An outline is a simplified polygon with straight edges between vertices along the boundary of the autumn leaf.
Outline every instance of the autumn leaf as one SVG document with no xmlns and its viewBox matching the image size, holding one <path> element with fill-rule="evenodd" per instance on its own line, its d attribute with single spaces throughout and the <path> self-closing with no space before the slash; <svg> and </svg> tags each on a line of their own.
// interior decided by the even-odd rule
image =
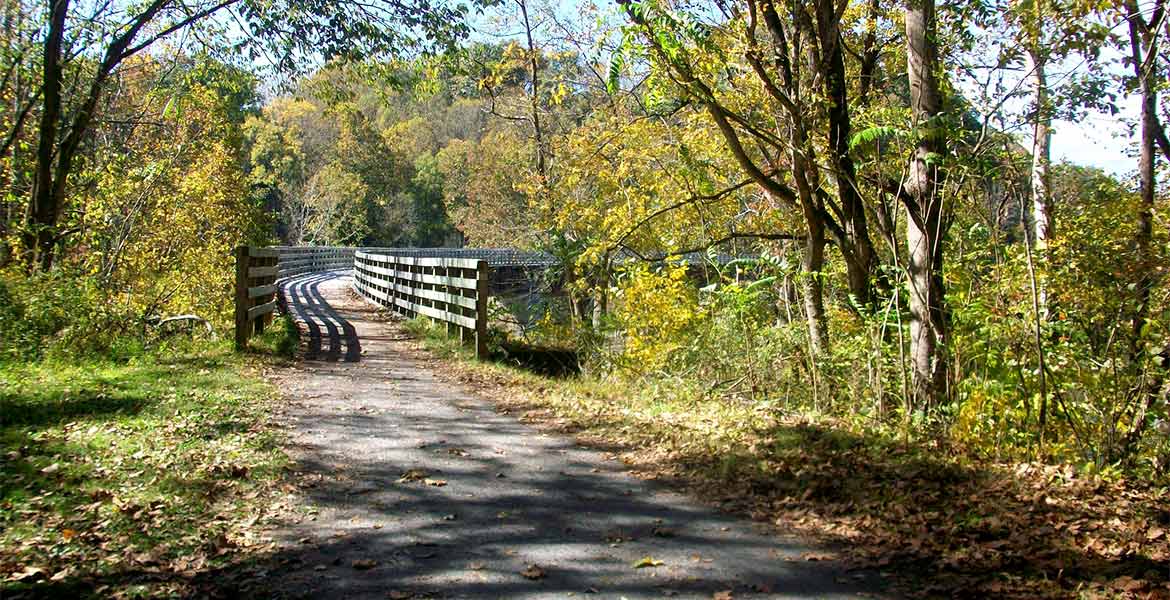
<svg viewBox="0 0 1170 600">
<path fill-rule="evenodd" d="M 402 474 L 398 480 L 399 483 L 405 483 L 424 480 L 429 475 L 426 471 L 419 469 L 410 469 Z"/>
<path fill-rule="evenodd" d="M 633 568 L 638 569 L 643 568 L 663 566 L 665 563 L 650 556 L 646 556 L 633 563 Z"/>
<path fill-rule="evenodd" d="M 524 577 L 531 580 L 536 580 L 544 578 L 546 575 L 545 571 L 539 566 L 535 564 L 531 564 L 519 573 Z"/>
</svg>

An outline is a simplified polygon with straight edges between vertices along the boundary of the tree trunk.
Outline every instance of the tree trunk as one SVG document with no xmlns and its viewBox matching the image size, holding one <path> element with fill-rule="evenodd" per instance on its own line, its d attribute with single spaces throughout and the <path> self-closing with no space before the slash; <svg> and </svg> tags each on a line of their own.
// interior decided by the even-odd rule
<svg viewBox="0 0 1170 600">
<path fill-rule="evenodd" d="M 1055 226 L 1050 192 L 1051 118 L 1048 110 L 1049 96 L 1046 74 L 1046 60 L 1041 54 L 1033 49 L 1030 53 L 1032 57 L 1034 69 L 1033 77 L 1035 89 L 1036 115 L 1033 125 L 1033 145 L 1031 181 L 1033 223 L 1032 227 L 1033 239 L 1037 248 L 1042 252 L 1053 234 Z"/>
<path fill-rule="evenodd" d="M 1137 216 L 1138 226 L 1135 243 L 1139 264 L 1136 284 L 1137 306 L 1132 320 L 1130 353 L 1136 368 L 1144 368 L 1142 356 L 1147 347 L 1142 338 L 1148 319 L 1151 290 L 1155 284 L 1155 266 L 1152 254 L 1153 213 L 1156 189 L 1156 160 L 1155 147 L 1160 130 L 1157 113 L 1158 57 L 1159 32 L 1151 30 L 1135 0 L 1128 0 L 1125 4 L 1131 50 L 1131 58 L 1141 95 L 1141 129 L 1139 165 L 1140 203 Z M 1120 443 L 1112 459 L 1125 459 L 1130 456 L 1145 432 L 1153 410 L 1160 400 L 1164 401 L 1163 388 L 1165 384 L 1164 378 L 1156 372 L 1144 386 L 1142 400 L 1134 415 L 1133 426 Z M 1170 364 L 1170 352 L 1161 350 L 1158 367 L 1165 370 Z M 1165 8 L 1165 0 L 1156 0 L 1151 13 L 1159 16 Z"/>
<path fill-rule="evenodd" d="M 1152 214 L 1155 200 L 1156 184 L 1155 146 L 1158 127 L 1157 114 L 1157 42 L 1158 32 L 1150 32 L 1138 5 L 1131 0 L 1126 3 L 1131 47 L 1131 56 L 1141 95 L 1141 128 L 1139 168 L 1140 202 L 1137 218 L 1138 226 L 1135 242 L 1136 249 L 1140 263 L 1137 285 L 1137 306 L 1132 325 L 1133 345 L 1135 357 L 1141 350 L 1140 338 L 1147 319 L 1150 293 L 1153 282 L 1150 250 L 1152 239 Z M 1147 53 L 1143 58 L 1143 48 Z"/>
<path fill-rule="evenodd" d="M 785 110 L 792 128 L 793 147 L 800 150 L 800 157 L 794 155 L 792 170 L 802 203 L 815 202 L 816 210 L 805 215 L 820 221 L 819 226 L 832 234 L 845 262 L 850 293 L 860 307 L 872 306 L 873 297 L 872 276 L 876 270 L 876 253 L 869 234 L 864 205 L 856 187 L 856 170 L 849 147 L 851 126 L 842 41 L 840 34 L 840 15 L 833 0 L 815 0 L 815 24 L 804 6 L 792 5 L 792 18 L 795 24 L 788 36 L 773 1 L 762 4 L 762 14 L 771 38 L 775 62 L 785 94 L 768 86 L 772 95 Z M 804 93 L 800 69 L 807 62 L 828 101 L 826 136 L 829 170 L 837 186 L 838 203 L 832 214 L 824 210 L 816 148 L 809 142 L 808 125 L 810 108 L 802 99 Z M 808 191 L 800 185 L 802 176 L 815 199 L 807 200 Z M 772 80 L 757 63 L 757 71 L 762 79 Z"/>
<path fill-rule="evenodd" d="M 828 112 L 828 149 L 831 154 L 831 163 L 836 182 L 843 227 L 850 244 L 840 247 L 846 261 L 850 291 L 859 307 L 871 307 L 873 300 L 871 277 L 876 270 L 876 253 L 870 237 L 864 205 L 856 186 L 856 170 L 850 149 L 851 124 L 843 49 L 839 28 L 839 17 L 833 0 L 818 0 L 816 6 L 818 34 L 820 40 L 824 63 L 822 67 L 825 91 L 829 101 Z"/>
<path fill-rule="evenodd" d="M 826 239 L 823 225 L 818 218 L 807 218 L 807 235 L 805 247 L 802 257 L 802 272 L 800 280 L 802 296 L 810 338 L 810 351 L 815 356 L 820 356 L 828 350 L 828 338 L 823 296 L 823 273 Z"/>
<path fill-rule="evenodd" d="M 51 7 L 49 23 L 43 48 L 42 71 L 42 96 L 43 106 L 38 131 L 38 140 L 35 171 L 23 235 L 25 259 L 30 270 L 38 269 L 47 271 L 52 265 L 57 223 L 61 210 L 61 199 L 56 193 L 53 164 L 62 109 L 63 60 L 62 48 L 69 5 L 69 0 L 53 0 Z"/>
<path fill-rule="evenodd" d="M 539 56 L 534 41 L 533 30 L 530 20 L 526 0 L 516 0 L 520 9 L 525 29 L 529 59 L 530 76 L 532 88 L 530 98 L 530 118 L 533 124 L 537 172 L 543 183 L 547 181 L 546 157 L 543 130 L 540 115 L 540 103 Z"/>
<path fill-rule="evenodd" d="M 942 279 L 943 257 L 942 246 L 946 224 L 943 216 L 942 199 L 938 193 L 942 173 L 940 165 L 943 143 L 940 124 L 936 122 L 943 110 L 937 75 L 938 63 L 934 0 L 907 0 L 905 15 L 906 38 L 912 117 L 922 132 L 910 161 L 903 199 L 907 214 L 906 240 L 909 259 L 908 271 L 913 404 L 920 411 L 938 407 L 947 396 L 948 364 L 946 358 L 948 321 L 944 306 L 944 289 Z"/>
<path fill-rule="evenodd" d="M 878 23 L 881 8 L 879 0 L 870 0 L 868 4 L 868 13 L 866 19 L 866 32 L 863 43 L 859 77 L 859 92 L 857 100 L 860 106 L 868 106 L 870 98 L 870 94 L 874 87 L 876 76 L 877 64 L 882 49 L 878 44 L 877 35 Z"/>
<path fill-rule="evenodd" d="M 1049 110 L 1050 96 L 1046 75 L 1047 59 L 1038 37 L 1032 41 L 1028 50 L 1033 66 L 1033 77 L 1035 109 L 1033 125 L 1033 140 L 1031 174 L 1032 215 L 1031 242 L 1036 251 L 1036 262 L 1040 267 L 1036 281 L 1040 318 L 1045 321 L 1049 312 L 1049 299 L 1047 281 L 1048 243 L 1054 233 L 1054 216 L 1051 204 L 1050 170 L 1051 140 L 1051 114 Z M 1036 23 L 1038 32 L 1042 21 L 1038 12 Z M 1036 11 L 1041 10 L 1039 0 Z"/>
</svg>

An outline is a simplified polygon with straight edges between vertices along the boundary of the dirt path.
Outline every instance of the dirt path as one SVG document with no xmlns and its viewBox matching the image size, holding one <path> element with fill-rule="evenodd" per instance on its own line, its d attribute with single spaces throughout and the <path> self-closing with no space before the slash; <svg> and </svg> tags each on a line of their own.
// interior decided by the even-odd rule
<svg viewBox="0 0 1170 600">
<path fill-rule="evenodd" d="M 490 402 L 435 378 L 431 368 L 409 350 L 410 343 L 395 324 L 382 322 L 371 307 L 348 297 L 349 277 L 325 274 L 303 278 L 285 286 L 290 308 L 309 329 L 308 358 L 281 375 L 285 392 L 293 400 L 287 411 L 293 443 L 292 455 L 313 485 L 302 500 L 315 514 L 277 530 L 284 566 L 271 574 L 288 596 L 322 598 L 563 598 L 577 596 L 604 598 L 856 598 L 862 585 L 833 563 L 805 560 L 814 549 L 752 523 L 727 516 L 656 484 L 627 476 L 621 464 L 575 444 L 571 438 L 546 434 L 494 411 Z M 647 556 L 655 566 L 633 567 Z"/>
</svg>

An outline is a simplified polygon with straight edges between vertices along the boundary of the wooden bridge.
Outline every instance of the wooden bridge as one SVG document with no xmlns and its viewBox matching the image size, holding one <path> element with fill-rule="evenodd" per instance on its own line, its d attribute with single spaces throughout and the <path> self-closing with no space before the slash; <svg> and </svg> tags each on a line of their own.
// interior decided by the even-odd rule
<svg viewBox="0 0 1170 600">
<path fill-rule="evenodd" d="M 547 254 L 504 249 L 305 247 L 274 246 L 270 247 L 241 246 L 236 249 L 235 320 L 235 341 L 237 349 L 244 349 L 250 336 L 263 332 L 279 306 L 309 327 L 310 352 L 320 351 L 328 337 L 328 354 L 336 359 L 356 361 L 360 353 L 356 339 L 315 290 L 325 274 L 351 274 L 353 291 L 367 301 L 408 318 L 423 316 L 445 325 L 447 332 L 476 347 L 477 357 L 485 356 L 489 296 L 516 288 L 519 282 L 530 280 L 532 272 L 546 269 L 556 262 Z"/>
</svg>

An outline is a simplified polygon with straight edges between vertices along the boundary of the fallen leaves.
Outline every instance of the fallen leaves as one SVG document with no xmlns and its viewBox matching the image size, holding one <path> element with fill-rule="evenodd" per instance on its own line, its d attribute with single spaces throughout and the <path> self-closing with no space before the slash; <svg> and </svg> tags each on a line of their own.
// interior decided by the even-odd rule
<svg viewBox="0 0 1170 600">
<path fill-rule="evenodd" d="M 632 566 L 636 569 L 657 567 L 665 564 L 663 561 L 656 559 L 651 556 L 645 556 L 634 562 Z"/>
<path fill-rule="evenodd" d="M 546 577 L 546 573 L 544 569 L 538 565 L 534 564 L 529 564 L 519 573 L 525 578 L 531 580 L 538 580 Z"/>
<path fill-rule="evenodd" d="M 4 580 L 11 582 L 29 582 L 43 579 L 45 575 L 45 571 L 38 567 L 27 567 L 20 571 L 11 574 Z"/>
<path fill-rule="evenodd" d="M 351 562 L 351 567 L 356 570 L 367 570 L 375 568 L 378 564 L 378 561 L 371 559 L 356 559 Z"/>
<path fill-rule="evenodd" d="M 429 474 L 427 471 L 420 469 L 410 469 L 401 474 L 400 478 L 396 481 L 399 483 L 407 483 L 425 480 Z"/>
<path fill-rule="evenodd" d="M 431 478 L 429 472 L 422 469 L 409 469 L 401 475 L 397 482 L 400 483 L 410 483 L 421 482 L 425 485 L 435 487 L 442 487 L 447 485 L 447 480 Z"/>
<path fill-rule="evenodd" d="M 131 399 L 151 410 L 92 415 L 80 411 L 73 420 L 48 422 L 16 433 L 0 458 L 20 464 L 0 464 L 0 488 L 22 490 L 0 505 L 0 596 L 7 597 L 8 586 L 59 585 L 60 593 L 100 597 L 200 597 L 197 579 L 247 552 L 270 553 L 275 542 L 261 531 L 270 516 L 288 510 L 290 498 L 279 492 L 281 466 L 287 458 L 275 442 L 269 420 L 273 388 L 238 371 L 235 361 L 206 369 L 216 377 L 188 378 L 184 369 L 177 374 L 158 374 L 165 363 L 66 368 L 46 366 L 22 393 L 33 404 L 49 401 L 68 384 L 73 396 L 120 402 Z M 242 571 L 225 574 L 224 579 L 253 577 Z M 12 384 L 5 374 L 0 374 L 0 388 Z"/>
</svg>

